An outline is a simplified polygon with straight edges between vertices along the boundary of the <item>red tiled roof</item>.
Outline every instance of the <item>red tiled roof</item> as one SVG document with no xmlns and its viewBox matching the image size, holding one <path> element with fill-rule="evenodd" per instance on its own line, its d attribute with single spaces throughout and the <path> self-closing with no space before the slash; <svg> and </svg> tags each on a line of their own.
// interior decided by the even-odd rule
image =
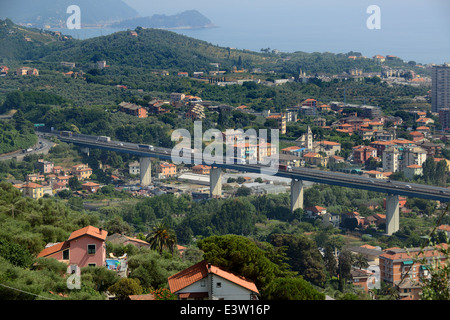
<svg viewBox="0 0 450 320">
<path fill-rule="evenodd" d="M 43 186 L 35 183 L 29 182 L 27 183 L 26 183 L 21 187 L 26 188 L 43 188 Z"/>
<path fill-rule="evenodd" d="M 47 248 L 46 248 L 39 253 L 37 257 L 45 257 L 51 255 L 55 253 L 63 250 L 69 247 L 69 242 L 67 241 L 63 241 L 65 242 L 61 242 Z"/>
<path fill-rule="evenodd" d="M 80 237 L 84 235 L 89 235 L 93 237 L 105 240 L 108 233 L 106 230 L 101 230 L 98 228 L 92 226 L 88 226 L 81 229 L 77 230 L 73 232 L 72 233 L 69 238 L 68 241 L 70 241 L 76 238 Z"/>
<path fill-rule="evenodd" d="M 206 261 L 202 261 L 171 276 L 168 279 L 169 287 L 172 293 L 179 291 L 188 286 L 208 276 L 208 265 Z M 243 287 L 253 292 L 259 293 L 254 282 L 232 273 L 221 269 L 215 266 L 211 266 L 210 272 L 218 276 Z"/>
<path fill-rule="evenodd" d="M 306 211 L 311 211 L 317 213 L 321 211 L 325 210 L 327 209 L 320 206 L 313 206 L 311 207 L 305 208 Z"/>
</svg>

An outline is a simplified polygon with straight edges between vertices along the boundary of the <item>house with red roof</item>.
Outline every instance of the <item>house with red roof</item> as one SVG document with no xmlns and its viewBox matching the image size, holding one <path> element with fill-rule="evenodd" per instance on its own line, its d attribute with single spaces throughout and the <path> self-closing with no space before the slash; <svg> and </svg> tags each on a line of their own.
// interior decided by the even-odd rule
<svg viewBox="0 0 450 320">
<path fill-rule="evenodd" d="M 305 207 L 304 211 L 308 217 L 309 218 L 314 218 L 314 219 L 327 213 L 327 209 L 320 206 L 314 206 L 306 208 Z"/>
<path fill-rule="evenodd" d="M 87 226 L 71 233 L 67 241 L 47 245 L 47 247 L 40 252 L 37 257 L 53 258 L 72 266 L 75 265 L 80 268 L 88 266 L 106 266 L 106 244 L 105 240 L 107 236 L 108 232 L 105 230 L 91 226 Z"/>
<path fill-rule="evenodd" d="M 179 300 L 257 300 L 259 292 L 254 282 L 234 273 L 224 270 L 205 261 L 202 261 L 173 275 L 168 278 L 169 289 L 173 294 L 177 295 Z"/>
</svg>

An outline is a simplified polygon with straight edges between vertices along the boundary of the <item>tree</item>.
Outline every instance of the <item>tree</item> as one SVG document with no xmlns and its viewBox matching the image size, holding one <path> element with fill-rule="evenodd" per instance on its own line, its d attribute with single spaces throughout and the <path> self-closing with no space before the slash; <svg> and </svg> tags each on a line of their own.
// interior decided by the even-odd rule
<svg viewBox="0 0 450 320">
<path fill-rule="evenodd" d="M 82 185 L 82 184 L 78 179 L 77 177 L 70 177 L 68 181 L 69 188 L 74 191 L 80 190 Z"/>
<path fill-rule="evenodd" d="M 343 291 L 345 281 L 349 280 L 351 276 L 350 272 L 352 267 L 353 259 L 352 253 L 346 250 L 344 250 L 340 252 L 338 259 L 338 265 L 339 285 L 340 291 Z"/>
<path fill-rule="evenodd" d="M 153 229 L 151 234 L 148 235 L 147 240 L 150 244 L 151 249 L 158 251 L 160 255 L 162 255 L 163 249 L 167 248 L 173 253 L 174 248 L 176 244 L 176 236 L 173 231 L 168 229 L 164 223 L 158 223 Z"/>
<path fill-rule="evenodd" d="M 325 294 L 318 291 L 308 282 L 301 277 L 294 277 L 290 278 L 278 278 L 270 282 L 268 286 L 264 292 L 264 298 L 270 300 L 325 300 Z"/>
<path fill-rule="evenodd" d="M 357 254 L 354 260 L 353 265 L 359 268 L 360 269 L 367 268 L 369 265 L 367 257 L 362 254 Z"/>
<path fill-rule="evenodd" d="M 332 246 L 328 245 L 325 248 L 324 257 L 324 261 L 325 267 L 328 273 L 331 277 L 335 276 L 337 273 L 337 264 L 336 260 Z"/>
<path fill-rule="evenodd" d="M 235 194 L 237 197 L 244 196 L 249 196 L 251 193 L 251 189 L 245 186 L 241 186 L 241 187 L 237 189 Z"/>
<path fill-rule="evenodd" d="M 246 237 L 235 235 L 225 235 L 223 236 L 212 236 L 199 241 L 198 246 L 204 253 L 204 260 L 225 270 L 236 273 L 255 282 L 256 286 L 262 290 L 273 280 L 278 277 L 282 277 L 291 274 L 278 263 L 275 263 L 269 259 L 269 253 L 260 247 L 254 242 Z"/>
<path fill-rule="evenodd" d="M 321 255 L 314 241 L 309 239 L 304 236 L 280 234 L 272 234 L 270 237 L 270 242 L 277 247 L 286 247 L 286 254 L 289 259 L 288 262 L 293 271 L 298 271 L 301 276 L 306 280 L 316 285 L 322 285 L 325 281 L 325 266 Z"/>
<path fill-rule="evenodd" d="M 128 300 L 130 295 L 137 295 L 142 294 L 143 290 L 138 279 L 126 278 L 122 278 L 114 284 L 108 288 L 108 291 L 116 296 L 116 299 L 121 300 Z"/>
</svg>

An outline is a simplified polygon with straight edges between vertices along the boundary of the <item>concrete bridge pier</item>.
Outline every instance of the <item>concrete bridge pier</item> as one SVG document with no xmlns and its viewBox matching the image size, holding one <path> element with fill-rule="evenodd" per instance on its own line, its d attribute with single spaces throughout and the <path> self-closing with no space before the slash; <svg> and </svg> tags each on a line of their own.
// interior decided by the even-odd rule
<svg viewBox="0 0 450 320">
<path fill-rule="evenodd" d="M 388 194 L 386 198 L 386 233 L 387 235 L 391 235 L 399 230 L 399 197 L 398 195 Z"/>
<path fill-rule="evenodd" d="M 213 198 L 220 198 L 222 195 L 222 168 L 212 167 L 210 171 L 210 197 Z"/>
<path fill-rule="evenodd" d="M 293 213 L 296 209 L 301 208 L 303 209 L 303 195 L 304 191 L 303 182 L 302 180 L 298 180 L 292 179 L 291 182 L 291 210 Z"/>
<path fill-rule="evenodd" d="M 149 186 L 151 183 L 151 159 L 148 157 L 141 157 L 140 160 L 140 185 L 143 186 Z"/>
</svg>

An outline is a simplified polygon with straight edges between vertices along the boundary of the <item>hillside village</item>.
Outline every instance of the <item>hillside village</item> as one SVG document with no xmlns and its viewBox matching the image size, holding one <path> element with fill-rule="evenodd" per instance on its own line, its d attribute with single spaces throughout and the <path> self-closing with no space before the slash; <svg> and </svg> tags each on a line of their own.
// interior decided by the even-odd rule
<svg viewBox="0 0 450 320">
<path fill-rule="evenodd" d="M 379 108 L 371 106 L 357 106 L 335 102 L 325 105 L 314 99 L 306 99 L 301 105 L 289 108 L 286 112 L 274 115 L 269 112 L 257 113 L 245 106 L 233 107 L 225 105 L 213 106 L 203 103 L 201 98 L 173 92 L 170 100 L 152 100 L 146 107 L 126 102 L 120 103 L 117 110 L 139 118 L 151 117 L 156 114 L 171 112 L 185 106 L 184 117 L 194 120 L 203 120 L 208 113 L 223 109 L 256 115 L 268 121 L 274 120 L 280 131 L 285 134 L 290 122 L 301 121 L 311 114 L 315 115 L 307 126 L 306 132 L 296 139 L 287 140 L 281 150 L 265 142 L 256 144 L 246 143 L 240 154 L 248 161 L 254 157 L 261 162 L 265 156 L 279 152 L 279 163 L 287 166 L 315 168 L 321 170 L 332 170 L 365 176 L 377 179 L 402 179 L 406 181 L 415 181 L 421 177 L 430 160 L 435 164 L 443 162 L 447 176 L 449 160 L 443 157 L 447 135 L 436 132 L 434 119 L 439 122 L 439 116 L 416 110 L 410 113 L 416 122 L 401 135 L 408 135 L 409 139 L 399 137 L 397 128 L 403 125 L 402 117 L 383 116 Z M 179 196 L 187 194 L 197 201 L 209 199 L 209 176 L 211 167 L 203 165 L 176 165 L 167 161 L 154 163 L 153 184 L 147 188 L 139 186 L 139 162 L 130 160 L 127 169 L 104 167 L 110 174 L 111 183 L 117 191 L 130 193 L 133 197 L 152 197 L 164 194 Z M 27 174 L 25 182 L 15 181 L 13 186 L 22 191 L 23 196 L 33 198 L 52 197 L 65 190 L 85 199 L 107 186 L 93 178 L 93 169 L 81 162 L 69 168 L 60 166 L 57 162 L 40 159 L 35 162 L 35 172 Z M 368 260 L 368 267 L 364 270 L 355 268 L 351 274 L 351 281 L 366 292 L 378 285 L 380 280 L 395 283 L 400 281 L 397 275 L 386 270 L 393 270 L 400 264 L 412 259 L 411 254 L 398 248 L 384 249 L 368 245 L 350 248 L 355 255 L 361 254 Z M 377 211 L 363 217 L 357 210 L 338 214 L 318 205 L 313 205 L 303 209 L 305 221 L 321 221 L 325 226 L 345 230 L 358 230 L 363 235 L 367 229 L 375 229 L 383 234 L 387 216 Z M 244 189 L 250 194 L 263 195 L 289 192 L 289 180 L 228 172 L 223 179 L 224 189 L 223 198 L 237 197 Z M 214 298 L 230 296 L 236 285 L 246 288 L 253 287 L 245 296 L 255 300 L 259 293 L 252 282 L 243 282 L 214 266 L 219 271 L 215 274 L 226 282 L 231 281 L 232 285 L 221 291 Z M 174 276 L 182 286 L 169 279 L 170 290 L 181 299 L 199 298 L 199 294 L 187 292 L 183 272 Z M 420 299 L 420 289 L 414 281 L 401 282 L 400 298 L 405 299 Z M 345 150 L 339 138 L 360 135 L 362 143 Z M 54 244 L 45 249 L 41 256 L 57 256 L 68 247 Z M 146 241 L 116 234 L 112 236 L 140 247 L 151 247 Z M 103 251 L 101 260 L 95 265 L 104 265 L 115 270 L 111 263 L 117 259 L 106 256 Z M 327 132 L 339 133 L 332 141 L 324 139 L 312 132 L 320 128 L 323 136 L 330 136 Z M 400 198 L 400 210 L 405 214 L 412 211 L 406 204 L 406 198 Z M 126 260 L 120 260 L 122 276 L 126 276 Z M 449 225 L 440 225 L 438 229 L 448 234 Z M 202 299 L 212 299 L 211 292 L 202 294 Z M 151 294 L 144 297 L 129 297 L 133 299 L 153 299 Z M 331 115 L 340 119 L 335 121 L 325 120 Z M 83 267 L 79 262 L 69 261 L 70 265 L 74 264 Z M 393 258 L 403 252 L 403 259 Z M 178 244 L 177 250 L 183 251 L 184 247 Z M 421 263 L 414 265 L 414 269 L 420 269 Z M 108 237 L 102 237 L 102 241 L 108 241 Z M 357 109 L 363 113 L 351 112 Z M 375 272 L 381 278 L 374 278 Z M 404 272 L 411 270 L 401 267 Z M 199 264 L 191 268 L 201 268 Z M 378 204 L 372 204 L 376 209 Z"/>
<path fill-rule="evenodd" d="M 230 67 L 208 62 L 208 69 L 151 69 L 150 75 L 162 83 L 178 84 L 166 87 L 178 91 L 144 90 L 138 81 L 115 81 L 115 72 L 136 72 L 109 60 L 93 58 L 88 62 L 59 61 L 53 64 L 34 62 L 8 64 L 4 60 L 0 69 L 0 80 L 8 86 L 4 93 L 5 122 L 15 123 L 21 133 L 27 125 L 34 130 L 40 143 L 52 146 L 43 153 L 38 145 L 13 152 L 1 164 L 0 205 L 13 230 L 22 230 L 15 222 L 25 219 L 20 245 L 15 247 L 7 228 L 2 236 L 13 249 L 0 252 L 2 259 L 15 250 L 24 254 L 23 244 L 44 267 L 46 257 L 64 263 L 57 280 L 82 275 L 90 267 L 104 267 L 118 277 L 105 280 L 110 286 L 97 285 L 98 299 L 159 300 L 163 294 L 166 299 L 191 300 L 247 300 L 282 299 L 287 291 L 283 285 L 303 288 L 303 299 L 334 299 L 328 290 L 341 291 L 336 298 L 419 300 L 430 294 L 423 281 L 432 277 L 431 264 L 445 266 L 450 223 L 447 217 L 440 219 L 446 204 L 435 201 L 399 198 L 400 216 L 405 225 L 395 236 L 386 236 L 386 195 L 343 190 L 311 183 L 306 185 L 304 207 L 291 212 L 289 206 L 290 179 L 272 176 L 226 170 L 221 181 L 223 188 L 220 196 L 212 200 L 210 190 L 211 166 L 152 160 L 150 185 L 140 185 L 139 157 L 84 149 L 45 135 L 54 129 L 83 134 L 95 134 L 124 143 L 159 143 L 169 148 L 167 135 L 175 129 L 199 121 L 207 128 L 220 128 L 225 138 L 227 129 L 242 129 L 233 132 L 233 152 L 245 163 L 261 163 L 276 154 L 280 166 L 340 172 L 384 181 L 426 184 L 445 188 L 449 186 L 449 108 L 434 112 L 430 109 L 432 65 L 413 64 L 407 70 L 400 59 L 392 55 L 367 57 L 347 54 L 346 60 L 375 63 L 382 71 L 369 71 L 354 67 L 342 73 L 299 72 L 291 74 L 239 63 Z M 385 90 L 393 88 L 402 92 L 393 111 L 381 104 L 365 104 L 366 97 L 352 91 L 349 85 L 378 85 Z M 273 103 L 275 95 L 291 96 L 304 86 L 312 90 L 331 87 L 333 98 L 301 93 L 299 101 L 268 108 L 263 103 Z M 227 248 L 252 251 L 261 265 L 280 273 L 270 276 L 239 265 L 255 261 L 234 260 Z M 252 141 L 245 141 L 247 129 L 278 129 L 280 139 L 276 144 L 257 137 Z M 75 96 L 85 88 L 92 89 L 93 103 L 83 106 L 61 98 L 62 93 Z M 21 82 L 54 90 L 47 97 L 32 91 L 30 96 L 10 89 Z M 229 95 L 242 91 L 250 103 L 226 102 Z M 137 288 L 133 294 L 124 294 L 114 284 L 127 282 Z M 47 290 L 46 295 L 63 299 L 69 297 L 70 290 Z M 272 51 L 270 58 L 288 63 L 295 57 Z M 439 245 L 420 247 L 434 226 L 437 232 L 431 236 Z M 122 35 L 133 40 L 142 36 L 141 29 Z M 76 218 L 70 225 L 63 223 L 71 209 Z M 51 85 L 39 82 L 49 76 L 60 79 Z M 26 238 L 31 230 L 40 236 L 39 240 Z M 219 260 L 213 252 L 221 252 L 231 255 Z M 337 266 L 347 266 L 346 273 L 337 273 Z M 97 106 L 104 97 L 109 104 Z M 45 97 L 57 101 L 46 104 Z M 140 284 L 130 283 L 139 278 Z"/>
</svg>

